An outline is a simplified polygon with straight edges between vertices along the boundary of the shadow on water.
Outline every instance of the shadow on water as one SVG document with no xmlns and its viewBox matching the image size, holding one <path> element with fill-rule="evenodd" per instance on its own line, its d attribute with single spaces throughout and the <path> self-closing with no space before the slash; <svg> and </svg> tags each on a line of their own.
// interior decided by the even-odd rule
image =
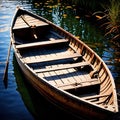
<svg viewBox="0 0 120 120">
<path fill-rule="evenodd" d="M 17 88 L 17 90 L 20 94 L 25 105 L 29 111 L 34 117 L 37 120 L 39 119 L 44 120 L 48 120 L 48 119 L 52 120 L 61 119 L 78 120 L 78 119 L 68 113 L 67 113 L 64 111 L 60 109 L 59 109 L 55 106 L 49 102 L 42 96 L 40 95 L 36 89 L 32 87 L 30 83 L 25 78 L 20 69 L 15 58 L 15 55 L 13 58 L 14 72 L 14 74 L 16 78 Z M 81 120 L 83 120 L 82 117 Z"/>
</svg>

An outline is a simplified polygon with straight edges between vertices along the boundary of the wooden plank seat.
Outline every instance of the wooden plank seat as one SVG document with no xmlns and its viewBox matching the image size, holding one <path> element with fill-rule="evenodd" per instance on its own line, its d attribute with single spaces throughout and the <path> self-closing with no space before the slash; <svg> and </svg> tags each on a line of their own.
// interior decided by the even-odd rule
<svg viewBox="0 0 120 120">
<path fill-rule="evenodd" d="M 94 78 L 95 79 L 91 79 L 86 81 L 82 81 L 78 83 L 77 82 L 73 83 L 66 84 L 60 85 L 62 84 L 59 85 L 57 85 L 55 86 L 61 89 L 64 90 L 76 89 L 82 87 L 86 87 L 94 85 L 99 85 L 100 83 L 100 81 L 98 79 Z"/>
<path fill-rule="evenodd" d="M 78 62 L 80 63 L 67 64 L 66 64 L 59 66 L 50 68 L 40 69 L 34 70 L 36 73 L 47 72 L 61 70 L 65 69 L 76 68 L 85 66 L 89 66 L 91 65 L 87 62 Z"/>
<path fill-rule="evenodd" d="M 25 58 L 22 58 L 23 61 L 28 64 L 36 63 L 47 62 L 53 61 L 62 60 L 74 58 L 77 58 L 82 57 L 80 54 L 76 53 L 69 55 L 68 54 L 64 56 L 55 56 L 54 58 L 54 56 L 42 58 L 36 59 L 30 59 L 26 60 Z"/>
<path fill-rule="evenodd" d="M 65 43 L 69 41 L 66 39 L 56 39 L 58 40 L 54 40 L 41 42 L 28 43 L 26 44 L 16 45 L 16 48 L 19 49 L 27 48 L 34 47 L 42 46 L 49 45 L 53 45 L 54 44 Z"/>
</svg>

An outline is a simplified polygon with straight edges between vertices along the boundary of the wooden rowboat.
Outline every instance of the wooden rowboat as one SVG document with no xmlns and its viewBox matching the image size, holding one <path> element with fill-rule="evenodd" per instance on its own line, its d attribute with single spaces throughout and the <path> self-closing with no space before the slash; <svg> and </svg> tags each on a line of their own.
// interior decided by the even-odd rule
<svg viewBox="0 0 120 120">
<path fill-rule="evenodd" d="M 90 48 L 84 43 L 68 32 L 49 21 L 41 17 L 23 9 L 17 7 L 13 20 L 11 30 L 11 39 L 16 58 L 19 65 L 22 71 L 27 79 L 34 87 L 41 94 L 50 101 L 54 104 L 78 117 L 83 117 L 91 119 L 110 119 L 114 114 L 118 112 L 118 107 L 116 91 L 114 80 L 109 70 L 103 60 Z"/>
</svg>

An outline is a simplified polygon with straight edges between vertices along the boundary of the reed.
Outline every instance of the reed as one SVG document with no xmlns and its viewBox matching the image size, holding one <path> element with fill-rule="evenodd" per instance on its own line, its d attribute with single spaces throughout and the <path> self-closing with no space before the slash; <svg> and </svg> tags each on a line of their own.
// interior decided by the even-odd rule
<svg viewBox="0 0 120 120">
<path fill-rule="evenodd" d="M 110 0 L 110 5 L 108 6 L 107 7 L 106 11 L 104 16 L 105 16 L 108 21 L 103 24 L 102 26 L 105 26 L 105 36 L 109 37 L 111 40 L 115 40 L 119 42 L 120 42 L 120 41 L 118 41 L 120 38 L 120 5 L 119 0 Z"/>
<path fill-rule="evenodd" d="M 93 14 L 94 15 L 96 16 L 103 15 L 99 17 L 99 20 L 102 21 L 101 25 L 102 23 L 101 27 L 105 29 L 105 38 L 106 36 L 108 40 L 109 39 L 113 41 L 116 41 L 120 43 L 119 38 L 120 40 L 120 4 L 119 0 L 110 0 L 109 3 L 110 4 L 104 5 L 106 4 L 102 4 L 102 5 L 104 9 L 104 13 L 103 11 L 98 11 Z"/>
<path fill-rule="evenodd" d="M 106 16 L 108 20 L 109 21 L 105 23 L 106 25 L 106 31 L 105 36 L 109 36 L 107 35 L 112 36 L 112 40 L 114 40 L 120 38 L 120 5 L 119 0 L 115 1 L 117 0 L 110 0 L 110 7 L 109 5 L 107 12 L 108 10 L 108 14 Z"/>
</svg>

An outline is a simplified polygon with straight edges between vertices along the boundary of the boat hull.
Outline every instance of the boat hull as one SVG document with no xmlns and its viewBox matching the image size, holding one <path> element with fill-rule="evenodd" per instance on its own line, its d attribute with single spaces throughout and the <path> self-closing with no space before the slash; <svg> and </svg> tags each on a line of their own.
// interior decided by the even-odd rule
<svg viewBox="0 0 120 120">
<path fill-rule="evenodd" d="M 105 120 L 106 119 L 112 119 L 113 115 L 118 112 L 117 98 L 116 93 L 114 82 L 111 74 L 104 62 L 97 54 L 84 43 L 68 32 L 45 19 L 26 11 L 19 8 L 15 14 L 11 30 L 11 38 L 16 59 L 24 75 L 34 88 L 49 101 L 53 104 L 75 116 L 78 118 L 95 119 Z M 89 92 L 92 89 L 94 89 L 94 95 L 89 94 L 85 93 L 84 95 L 84 90 Z M 33 24 L 31 25 L 28 24 L 27 20 Z M 38 25 L 33 26 L 34 23 L 38 23 Z M 80 93 L 77 96 L 77 90 Z"/>
</svg>

